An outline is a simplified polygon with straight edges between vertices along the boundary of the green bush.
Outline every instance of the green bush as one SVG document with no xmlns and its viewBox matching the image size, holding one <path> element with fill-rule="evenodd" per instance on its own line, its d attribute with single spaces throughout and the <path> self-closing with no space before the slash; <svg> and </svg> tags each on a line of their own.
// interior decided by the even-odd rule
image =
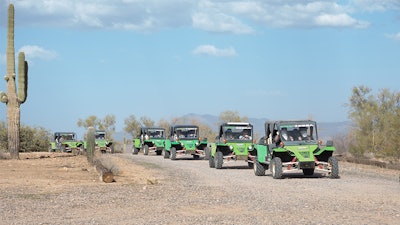
<svg viewBox="0 0 400 225">
<path fill-rule="evenodd" d="M 48 151 L 49 146 L 51 138 L 51 132 L 41 127 L 32 127 L 25 125 L 21 125 L 20 130 L 20 152 L 35 152 Z M 0 125 L 0 147 L 2 151 L 8 152 L 7 148 L 8 144 L 7 131 L 7 127 L 5 122 L 1 120 Z"/>
<path fill-rule="evenodd" d="M 400 128 L 400 93 L 386 89 L 381 89 L 378 93 L 374 94 L 370 88 L 363 86 L 358 87 L 354 87 L 352 95 L 350 98 L 349 109 L 350 109 L 349 116 L 353 125 L 350 131 L 350 138 L 352 141 L 350 144 L 350 152 L 355 156 L 360 156 L 371 155 L 376 158 L 396 159 L 396 160 L 400 159 L 400 136 L 400 132 L 398 132 Z"/>
</svg>

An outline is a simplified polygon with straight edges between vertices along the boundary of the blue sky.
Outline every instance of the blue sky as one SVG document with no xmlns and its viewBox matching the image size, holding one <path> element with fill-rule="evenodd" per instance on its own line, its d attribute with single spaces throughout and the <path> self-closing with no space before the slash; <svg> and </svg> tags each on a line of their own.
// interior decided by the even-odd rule
<svg viewBox="0 0 400 225">
<path fill-rule="evenodd" d="M 384 87 L 399 92 L 400 52 L 400 4 L 398 0 L 300 1 L 222 0 L 84 0 L 19 0 L 7 1 L 0 2 L 0 55 L 0 73 L 5 74 L 6 28 L 7 5 L 11 2 L 15 5 L 15 50 L 25 52 L 29 66 L 28 100 L 21 106 L 21 123 L 33 126 L 41 126 L 53 131 L 80 131 L 76 124 L 78 120 L 94 115 L 101 118 L 108 114 L 116 115 L 117 130 L 123 129 L 125 119 L 132 115 L 149 117 L 156 121 L 162 118 L 169 119 L 191 113 L 218 115 L 224 110 L 236 110 L 243 116 L 258 118 L 279 119 L 303 119 L 312 115 L 315 120 L 323 122 L 347 121 L 347 104 L 353 86 L 364 85 L 378 91 Z M 6 120 L 6 107 L 1 103 L 0 119 Z M 0 90 L 6 91 L 6 82 L 0 80 Z"/>
</svg>

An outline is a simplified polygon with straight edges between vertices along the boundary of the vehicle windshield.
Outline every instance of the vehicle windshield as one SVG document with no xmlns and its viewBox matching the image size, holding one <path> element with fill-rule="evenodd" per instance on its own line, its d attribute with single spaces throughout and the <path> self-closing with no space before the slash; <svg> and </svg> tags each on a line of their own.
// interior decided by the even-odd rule
<svg viewBox="0 0 400 225">
<path fill-rule="evenodd" d="M 184 139 L 197 139 L 198 137 L 198 132 L 199 132 L 197 127 L 178 127 L 180 128 L 175 128 L 175 136 L 176 134 L 177 138 Z"/>
<path fill-rule="evenodd" d="M 280 134 L 281 140 L 288 142 L 293 141 L 307 141 L 307 142 L 316 140 L 318 139 L 316 129 L 315 122 L 306 121 L 305 122 L 289 123 L 285 124 L 283 123 L 279 125 Z"/>
<path fill-rule="evenodd" d="M 58 141 L 74 141 L 76 140 L 75 135 L 75 133 L 56 133 L 55 136 L 55 140 Z"/>
<path fill-rule="evenodd" d="M 96 132 L 95 135 L 95 139 L 105 139 L 106 135 L 106 133 L 104 132 L 99 131 L 101 132 Z"/>
<path fill-rule="evenodd" d="M 250 126 L 224 126 L 223 129 L 223 137 L 227 140 L 252 140 L 253 132 L 252 127 Z"/>
<path fill-rule="evenodd" d="M 148 129 L 147 132 L 150 138 L 165 138 L 165 130 L 163 129 Z"/>
</svg>

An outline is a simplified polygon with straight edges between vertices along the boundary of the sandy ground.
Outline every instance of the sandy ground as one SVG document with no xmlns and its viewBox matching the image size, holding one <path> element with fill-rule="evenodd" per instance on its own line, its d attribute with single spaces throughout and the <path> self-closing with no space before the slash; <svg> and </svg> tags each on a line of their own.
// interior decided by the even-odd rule
<svg viewBox="0 0 400 225">
<path fill-rule="evenodd" d="M 269 173 L 261 177 L 256 177 L 251 169 L 245 169 L 241 163 L 239 167 L 229 166 L 220 170 L 209 168 L 207 161 L 187 159 L 175 160 L 164 159 L 160 156 L 149 156 L 126 154 L 102 155 L 102 159 L 109 165 L 113 165 L 116 175 L 112 184 L 102 182 L 95 166 L 88 164 L 86 156 L 57 153 L 20 154 L 20 160 L 0 160 L 0 224 L 167 224 L 332 224 L 397 224 L 400 219 L 400 194 L 399 171 L 385 169 L 341 162 L 341 179 L 329 179 L 317 174 L 311 177 L 293 176 L 280 180 L 274 180 Z"/>
<path fill-rule="evenodd" d="M 20 153 L 20 160 L 0 160 L 0 189 L 7 188 L 5 189 L 31 186 L 46 192 L 50 192 L 78 185 L 96 185 L 104 183 L 101 179 L 99 173 L 94 166 L 88 163 L 86 156 L 81 155 L 75 156 L 68 153 L 49 153 L 44 152 L 40 153 Z M 141 166 L 131 163 L 124 159 L 116 157 L 110 159 L 110 164 L 116 165 L 116 169 L 117 173 L 114 180 L 120 184 L 128 183 L 145 184 L 151 181 L 153 176 L 149 170 L 144 170 Z"/>
</svg>

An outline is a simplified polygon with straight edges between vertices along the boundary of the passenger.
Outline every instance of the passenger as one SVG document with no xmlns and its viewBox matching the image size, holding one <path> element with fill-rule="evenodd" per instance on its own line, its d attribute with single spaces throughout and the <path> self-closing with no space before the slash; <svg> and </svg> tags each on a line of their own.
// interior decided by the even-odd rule
<svg viewBox="0 0 400 225">
<path fill-rule="evenodd" d="M 305 127 L 300 127 L 300 136 L 298 136 L 302 139 L 300 140 L 310 140 L 310 138 L 307 133 L 307 128 Z"/>
<path fill-rule="evenodd" d="M 173 141 L 177 141 L 178 140 L 178 136 L 175 130 L 173 137 Z"/>
<path fill-rule="evenodd" d="M 291 133 L 290 137 L 289 137 L 291 141 L 300 140 L 302 140 L 301 136 L 298 129 L 296 127 Z"/>
<path fill-rule="evenodd" d="M 250 140 L 253 138 L 249 135 L 247 130 L 243 130 L 241 136 L 239 136 L 239 139 L 246 140 Z"/>
<path fill-rule="evenodd" d="M 281 136 L 283 141 L 288 141 L 288 137 L 287 128 L 282 128 L 281 131 Z"/>
<path fill-rule="evenodd" d="M 274 143 L 278 146 L 281 141 L 280 134 L 279 136 L 279 131 L 276 131 L 276 133 L 274 137 Z"/>
<path fill-rule="evenodd" d="M 231 129 L 228 129 L 225 133 L 226 139 L 231 140 L 233 140 L 234 139 Z"/>
</svg>

